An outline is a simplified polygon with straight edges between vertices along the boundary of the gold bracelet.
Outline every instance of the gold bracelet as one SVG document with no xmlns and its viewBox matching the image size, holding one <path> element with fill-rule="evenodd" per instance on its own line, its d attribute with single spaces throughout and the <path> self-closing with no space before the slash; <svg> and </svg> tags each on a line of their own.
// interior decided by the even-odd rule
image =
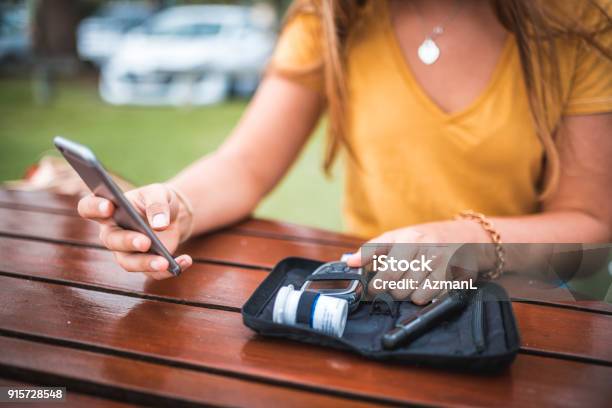
<svg viewBox="0 0 612 408">
<path fill-rule="evenodd" d="M 505 262 L 505 251 L 503 247 L 501 237 L 499 233 L 488 218 L 484 214 L 476 212 L 472 210 L 467 210 L 459 213 L 455 218 L 457 220 L 472 220 L 477 222 L 489 235 L 495 247 L 496 259 L 496 263 L 495 268 L 483 273 L 484 277 L 492 280 L 498 278 L 502 275 Z"/>
</svg>

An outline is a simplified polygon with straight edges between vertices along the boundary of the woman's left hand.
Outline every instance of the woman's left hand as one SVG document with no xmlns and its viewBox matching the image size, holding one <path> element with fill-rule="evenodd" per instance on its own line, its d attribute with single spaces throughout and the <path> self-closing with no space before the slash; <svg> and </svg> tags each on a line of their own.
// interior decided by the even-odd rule
<svg viewBox="0 0 612 408">
<path fill-rule="evenodd" d="M 389 231 L 369 241 L 346 261 L 350 267 L 364 266 L 372 262 L 372 254 L 382 255 L 386 254 L 390 258 L 410 260 L 423 258 L 430 259 L 427 270 L 414 271 L 410 270 L 405 272 L 397 271 L 378 272 L 370 282 L 367 293 L 376 294 L 386 290 L 375 286 L 374 281 L 378 278 L 387 281 L 399 281 L 403 279 L 414 279 L 416 289 L 399 289 L 387 290 L 395 300 L 411 299 L 415 303 L 421 305 L 427 303 L 439 294 L 442 290 L 423 287 L 425 280 L 434 281 L 476 279 L 483 262 L 480 256 L 474 256 L 474 246 L 465 246 L 466 243 L 485 243 L 490 242 L 490 238 L 478 223 L 467 220 L 448 221 L 428 223 Z M 467 251 L 460 251 L 463 247 Z"/>
</svg>

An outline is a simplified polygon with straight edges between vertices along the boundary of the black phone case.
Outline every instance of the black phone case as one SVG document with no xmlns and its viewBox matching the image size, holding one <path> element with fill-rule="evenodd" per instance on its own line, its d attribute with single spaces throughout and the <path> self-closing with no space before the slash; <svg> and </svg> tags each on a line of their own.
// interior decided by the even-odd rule
<svg viewBox="0 0 612 408">
<path fill-rule="evenodd" d="M 472 296 L 469 305 L 461 312 L 451 317 L 410 344 L 394 350 L 382 349 L 381 337 L 394 326 L 398 320 L 415 313 L 422 307 L 407 301 L 387 303 L 385 308 L 375 302 L 361 302 L 355 311 L 349 315 L 344 333 L 341 338 L 325 335 L 304 325 L 293 326 L 274 323 L 272 319 L 272 309 L 277 292 L 283 286 L 292 284 L 299 289 L 306 279 L 322 262 L 307 259 L 291 257 L 280 261 L 243 306 L 242 313 L 244 324 L 262 335 L 280 337 L 318 345 L 351 351 L 372 359 L 385 360 L 475 371 L 494 371 L 504 368 L 513 361 L 520 347 L 519 334 L 508 295 L 502 287 L 491 282 L 480 283 L 477 293 Z"/>
</svg>

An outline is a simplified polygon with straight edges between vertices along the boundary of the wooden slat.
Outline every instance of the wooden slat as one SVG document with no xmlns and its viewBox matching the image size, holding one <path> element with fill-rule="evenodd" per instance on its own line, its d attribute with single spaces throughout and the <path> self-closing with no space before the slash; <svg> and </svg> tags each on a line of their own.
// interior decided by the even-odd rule
<svg viewBox="0 0 612 408">
<path fill-rule="evenodd" d="M 266 268 L 270 268 L 283 258 L 287 256 L 300 256 L 314 259 L 327 260 L 335 260 L 350 249 L 336 246 L 325 246 L 319 244 L 235 234 L 221 231 L 216 233 L 191 240 L 180 250 L 190 254 L 196 259 L 212 261 L 238 263 Z M 48 239 L 84 245 L 100 246 L 98 235 L 98 226 L 93 222 L 84 220 L 80 218 L 58 214 L 41 213 L 11 209 L 0 208 L 0 234 L 16 235 L 31 238 Z"/>
<path fill-rule="evenodd" d="M 521 335 L 521 349 L 547 353 L 562 354 L 568 356 L 596 360 L 612 365 L 612 316 L 545 306 L 514 302 L 513 307 Z"/>
<path fill-rule="evenodd" d="M 580 310 L 602 312 L 608 314 L 612 314 L 612 303 L 596 300 L 576 300 L 572 294 L 567 288 L 559 286 L 553 286 L 548 282 L 541 281 L 534 277 L 517 274 L 505 274 L 496 282 L 505 288 L 511 298 L 528 302 L 535 302 L 555 306 L 572 308 Z"/>
<path fill-rule="evenodd" d="M 113 355 L 104 354 L 19 339 L 0 336 L 0 349 L 12 351 L 8 353 L 0 353 L 0 367 L 5 366 L 4 371 L 28 373 L 28 379 L 35 381 L 38 377 L 47 384 L 51 376 L 55 386 L 69 386 L 67 403 L 78 399 L 84 402 L 90 399 L 103 407 L 105 401 L 111 406 L 125 406 L 121 403 L 76 393 L 72 390 L 85 391 L 140 403 L 149 406 L 163 404 L 189 403 L 222 406 L 249 407 L 291 406 L 308 408 L 320 406 L 349 407 L 348 406 L 366 407 L 374 405 L 363 401 L 270 384 L 146 362 Z"/>
<path fill-rule="evenodd" d="M 55 403 L 60 405 L 63 408 L 80 408 L 84 407 L 91 408 L 119 408 L 136 407 L 137 405 L 130 404 L 84 394 L 72 391 L 68 391 L 65 398 L 62 402 L 56 401 Z M 2 403 L 3 408 L 13 407 L 17 408 L 21 407 L 42 406 L 48 406 L 49 403 L 53 404 L 53 401 L 40 401 L 36 402 L 24 402 Z M 38 385 L 26 382 L 23 382 L 0 378 L 0 386 L 12 387 L 13 388 L 27 387 L 29 388 L 38 386 Z M 0 338 L 0 343 L 2 342 L 2 338 Z M 56 386 L 65 386 L 59 384 Z"/>
<path fill-rule="evenodd" d="M 258 219 L 248 219 L 229 228 L 231 231 L 280 239 L 297 239 L 302 241 L 352 247 L 358 247 L 364 240 L 349 235 L 283 222 Z M 77 216 L 76 207 L 79 197 L 38 191 L 28 192 L 0 189 L 0 207 L 42 212 L 49 212 Z"/>
<path fill-rule="evenodd" d="M 237 263 L 243 265 L 252 265 L 271 268 L 284 258 L 294 256 L 326 261 L 339 260 L 344 253 L 357 249 L 335 246 L 328 246 L 307 242 L 303 242 L 234 234 L 221 231 L 211 235 L 207 235 L 190 240 L 179 250 L 192 255 L 196 258 L 216 261 Z"/>
<path fill-rule="evenodd" d="M 262 219 L 256 219 L 252 218 L 237 224 L 229 229 L 233 232 L 249 233 L 282 239 L 294 239 L 309 242 L 315 242 L 327 245 L 333 245 L 358 248 L 366 241 L 364 239 L 344 234 L 329 231 L 317 228 L 301 226 L 296 224 Z"/>
<path fill-rule="evenodd" d="M 140 273 L 128 273 L 116 264 L 112 255 L 109 251 L 42 242 L 0 237 L 0 271 L 80 285 L 92 285 L 98 288 L 120 290 L 128 294 L 138 294 L 149 295 L 177 301 L 223 307 L 238 310 L 253 291 L 267 275 L 266 271 L 208 264 L 195 264 L 177 278 L 160 281 L 153 280 Z"/>
<path fill-rule="evenodd" d="M 71 342 L 72 346 L 86 345 L 111 353 L 125 353 L 162 362 L 195 367 L 270 381 L 292 384 L 399 402 L 454 405 L 550 405 L 562 403 L 568 406 L 601 406 L 609 401 L 609 385 L 612 380 L 612 368 L 603 366 L 521 354 L 511 368 L 500 375 L 484 377 L 399 365 L 372 362 L 351 354 L 287 341 L 267 339 L 255 335 L 242 325 L 240 315 L 236 313 L 140 299 L 46 283 L 0 277 L 0 319 L 2 331 L 46 338 L 55 341 Z"/>
<path fill-rule="evenodd" d="M 76 214 L 76 205 L 78 201 L 78 197 L 70 195 L 57 194 L 41 191 L 27 191 L 11 190 L 0 188 L 0 206 L 11 208 L 24 209 L 29 208 L 33 210 L 46 211 L 53 211 L 70 214 Z"/>
<path fill-rule="evenodd" d="M 0 258 L 0 272 L 6 272 L 23 276 L 69 283 L 87 287 L 109 289 L 125 293 L 153 297 L 177 302 L 238 311 L 267 275 L 266 271 L 243 269 L 217 265 L 197 264 L 178 278 L 162 281 L 149 280 L 142 274 L 124 272 L 114 262 L 112 255 L 106 251 L 0 237 L 0 253 L 7 254 Z M 526 350 L 560 354 L 567 356 L 612 362 L 612 316 L 602 315 L 530 304 L 514 303 L 514 309 L 521 331 L 523 345 Z"/>
</svg>

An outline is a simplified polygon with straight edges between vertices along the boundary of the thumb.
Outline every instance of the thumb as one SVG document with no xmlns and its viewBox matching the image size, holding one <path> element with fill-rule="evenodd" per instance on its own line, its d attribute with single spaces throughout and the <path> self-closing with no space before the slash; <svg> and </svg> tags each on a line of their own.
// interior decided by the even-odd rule
<svg viewBox="0 0 612 408">
<path fill-rule="evenodd" d="M 346 258 L 346 262 L 349 267 L 358 267 L 362 266 L 361 252 L 361 248 L 356 252 L 351 254 Z"/>
<path fill-rule="evenodd" d="M 395 242 L 395 238 L 392 232 L 387 232 L 367 242 L 360 247 L 358 251 L 350 255 L 346 260 L 348 266 L 353 267 L 358 267 L 365 266 L 370 260 L 372 255 L 380 255 L 388 253 L 391 247 L 391 244 Z M 365 259 L 364 255 L 368 257 L 369 259 Z"/>
<path fill-rule="evenodd" d="M 177 210 L 177 205 L 176 200 L 172 200 L 172 195 L 165 187 L 160 184 L 154 184 L 141 193 L 145 206 L 145 211 L 149 225 L 156 230 L 165 230 L 170 224 L 171 220 L 175 217 Z"/>
</svg>

